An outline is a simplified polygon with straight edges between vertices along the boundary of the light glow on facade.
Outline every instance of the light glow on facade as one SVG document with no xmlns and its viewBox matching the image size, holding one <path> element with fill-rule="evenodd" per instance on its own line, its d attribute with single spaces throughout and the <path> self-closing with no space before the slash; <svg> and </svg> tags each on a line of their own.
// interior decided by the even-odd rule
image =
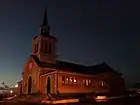
<svg viewBox="0 0 140 105">
<path fill-rule="evenodd" d="M 13 92 L 13 90 L 10 90 L 11 95 Z"/>
<path fill-rule="evenodd" d="M 75 76 L 73 81 L 74 81 L 75 84 L 77 82 Z"/>
<path fill-rule="evenodd" d="M 16 89 L 18 86 L 18 84 L 16 84 L 15 87 Z"/>
</svg>

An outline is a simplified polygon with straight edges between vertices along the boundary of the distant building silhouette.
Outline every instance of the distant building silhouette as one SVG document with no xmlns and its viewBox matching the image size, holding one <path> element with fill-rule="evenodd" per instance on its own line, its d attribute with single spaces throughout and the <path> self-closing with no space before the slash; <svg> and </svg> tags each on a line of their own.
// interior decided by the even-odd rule
<svg viewBox="0 0 140 105">
<path fill-rule="evenodd" d="M 57 53 L 56 49 L 57 45 L 57 40 L 54 36 L 50 35 L 50 27 L 48 23 L 46 10 L 45 9 L 44 18 L 42 23 L 40 26 L 39 30 L 39 34 L 33 38 L 32 43 L 32 53 L 27 60 L 26 64 L 25 62 L 24 70 L 22 74 L 22 79 L 19 83 L 19 93 L 26 94 L 30 94 L 39 92 L 43 94 L 64 95 L 69 95 L 73 94 L 86 93 L 86 94 L 94 92 L 95 93 L 107 93 L 111 95 L 115 95 L 122 94 L 125 88 L 124 78 L 123 80 L 122 75 L 122 74 L 117 72 L 114 70 L 104 62 L 104 63 L 99 64 L 91 66 L 86 66 L 78 64 L 76 64 L 68 62 L 61 61 L 57 59 Z"/>
</svg>

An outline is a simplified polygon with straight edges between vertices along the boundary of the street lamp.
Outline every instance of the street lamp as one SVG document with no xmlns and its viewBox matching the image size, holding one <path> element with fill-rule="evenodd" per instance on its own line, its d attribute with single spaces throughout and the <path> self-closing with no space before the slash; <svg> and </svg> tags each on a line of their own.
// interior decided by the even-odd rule
<svg viewBox="0 0 140 105">
<path fill-rule="evenodd" d="M 13 92 L 13 90 L 10 90 L 11 95 Z"/>
<path fill-rule="evenodd" d="M 15 88 L 18 88 L 18 84 L 17 85 L 16 83 Z"/>
</svg>

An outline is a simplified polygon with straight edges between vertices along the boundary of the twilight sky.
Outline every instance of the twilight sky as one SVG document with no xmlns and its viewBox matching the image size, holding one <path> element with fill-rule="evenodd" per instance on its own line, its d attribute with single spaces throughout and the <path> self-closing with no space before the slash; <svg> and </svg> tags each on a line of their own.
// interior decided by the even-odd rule
<svg viewBox="0 0 140 105">
<path fill-rule="evenodd" d="M 17 81 L 21 79 L 21 72 L 23 71 L 23 67 L 28 57 L 31 53 L 31 46 L 32 38 L 39 33 L 39 26 L 42 20 L 44 7 L 47 6 L 48 12 L 48 20 L 51 26 L 51 34 L 55 36 L 58 40 L 58 49 L 59 59 L 66 61 L 69 61 L 87 65 L 93 65 L 105 61 L 111 66 L 118 71 L 124 74 L 124 76 L 128 84 L 133 82 L 140 81 L 140 64 L 139 60 L 140 56 L 140 11 L 139 13 L 140 8 L 135 0 L 73 0 L 0 0 L 0 80 L 4 80 L 6 84 L 11 85 Z"/>
</svg>

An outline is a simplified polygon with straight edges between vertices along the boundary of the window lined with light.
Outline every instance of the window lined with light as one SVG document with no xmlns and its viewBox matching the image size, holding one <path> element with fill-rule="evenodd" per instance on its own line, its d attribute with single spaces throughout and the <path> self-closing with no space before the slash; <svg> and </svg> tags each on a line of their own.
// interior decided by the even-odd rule
<svg viewBox="0 0 140 105">
<path fill-rule="evenodd" d="M 81 79 L 78 80 L 77 77 L 69 76 L 62 76 L 62 84 L 75 84 L 79 85 L 77 84 L 87 86 L 92 86 L 92 80 L 87 78 Z"/>
<path fill-rule="evenodd" d="M 73 78 L 71 76 L 69 79 L 69 84 L 72 84 L 73 80 Z"/>
<path fill-rule="evenodd" d="M 85 83 L 85 79 L 83 79 L 83 83 L 85 86 L 86 81 Z"/>
<path fill-rule="evenodd" d="M 83 84 L 86 86 L 88 86 L 92 84 L 92 83 L 91 79 L 86 79 L 88 78 L 84 79 L 83 80 Z"/>
<path fill-rule="evenodd" d="M 104 82 L 102 80 L 101 82 L 101 86 L 104 86 Z"/>
<path fill-rule="evenodd" d="M 62 76 L 62 84 L 77 84 L 77 80 L 76 77 L 70 76 Z"/>
<path fill-rule="evenodd" d="M 86 80 L 86 85 L 88 86 L 89 85 L 88 80 L 87 78 Z"/>
<path fill-rule="evenodd" d="M 32 67 L 32 63 L 29 64 L 29 69 L 33 68 Z"/>
<path fill-rule="evenodd" d="M 65 84 L 65 76 L 62 76 L 62 84 Z"/>
<path fill-rule="evenodd" d="M 88 83 L 89 81 L 89 84 L 91 84 L 91 80 L 89 79 Z"/>
<path fill-rule="evenodd" d="M 102 80 L 100 81 L 99 82 L 99 86 L 102 87 L 106 86 L 106 82 Z"/>
<path fill-rule="evenodd" d="M 76 77 L 73 77 L 73 84 L 76 84 L 77 82 Z"/>
<path fill-rule="evenodd" d="M 66 75 L 65 84 L 68 84 L 69 82 L 69 77 L 67 76 Z"/>
</svg>

